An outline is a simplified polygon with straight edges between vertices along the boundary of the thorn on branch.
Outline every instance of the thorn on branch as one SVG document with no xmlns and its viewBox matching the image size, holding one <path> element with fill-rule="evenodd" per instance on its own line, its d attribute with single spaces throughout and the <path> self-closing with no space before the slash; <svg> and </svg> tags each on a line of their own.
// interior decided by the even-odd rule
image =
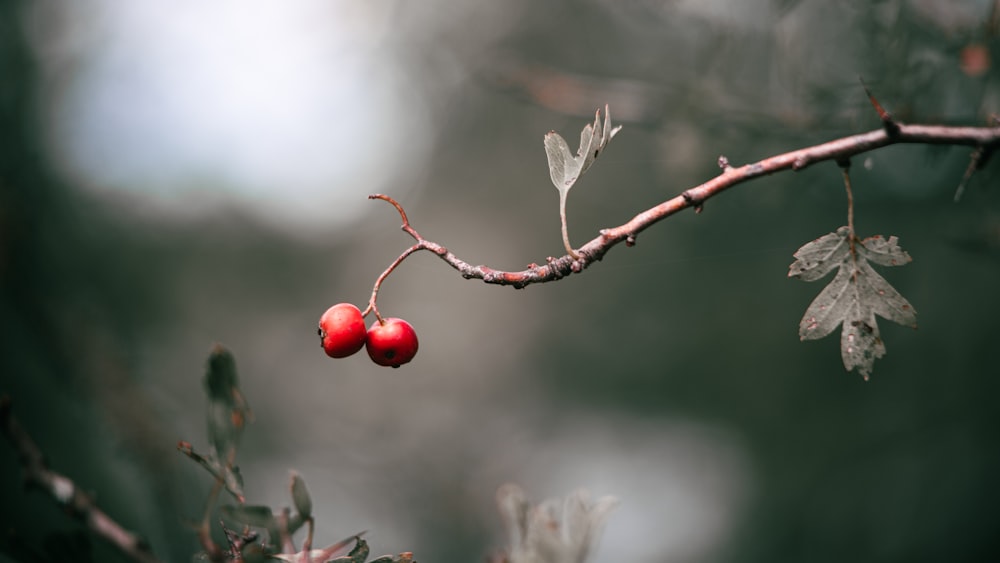
<svg viewBox="0 0 1000 563">
<path fill-rule="evenodd" d="M 863 79 L 864 78 L 858 77 L 870 102 L 877 113 L 881 121 L 886 132 L 890 137 L 894 138 L 898 136 L 900 132 L 900 128 L 889 112 L 882 106 L 874 96 Z"/>
<path fill-rule="evenodd" d="M 985 164 L 989 157 L 991 152 L 981 145 L 975 149 L 971 154 L 970 161 L 956 190 L 954 197 L 954 202 L 959 202 L 963 194 L 968 183 L 976 170 L 981 169 Z"/>
<path fill-rule="evenodd" d="M 718 159 L 718 165 L 724 172 L 728 171 L 732 169 L 732 167 L 729 162 L 727 157 L 721 154 Z"/>
<path fill-rule="evenodd" d="M 704 207 L 704 200 L 699 198 L 694 197 L 690 192 L 690 190 L 686 190 L 681 194 L 686 203 L 694 208 L 695 213 L 699 214 L 703 211 Z"/>
</svg>

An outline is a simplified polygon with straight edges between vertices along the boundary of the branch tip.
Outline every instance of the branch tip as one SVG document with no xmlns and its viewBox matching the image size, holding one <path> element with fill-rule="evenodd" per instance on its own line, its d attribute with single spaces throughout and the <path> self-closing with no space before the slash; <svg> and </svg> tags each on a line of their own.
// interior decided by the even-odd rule
<svg viewBox="0 0 1000 563">
<path fill-rule="evenodd" d="M 387 202 L 394 206 L 400 215 L 403 222 L 403 229 L 409 227 L 409 222 L 405 211 L 399 202 L 387 195 L 383 194 L 370 194 L 367 199 L 379 199 Z"/>
</svg>

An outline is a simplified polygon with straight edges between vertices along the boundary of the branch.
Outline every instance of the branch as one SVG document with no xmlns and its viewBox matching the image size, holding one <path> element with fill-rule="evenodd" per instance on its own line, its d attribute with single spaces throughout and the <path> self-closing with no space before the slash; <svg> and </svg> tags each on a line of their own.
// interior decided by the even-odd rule
<svg viewBox="0 0 1000 563">
<path fill-rule="evenodd" d="M 56 502 L 73 516 L 80 520 L 95 534 L 118 548 L 124 555 L 137 562 L 155 563 L 159 561 L 153 554 L 145 540 L 125 529 L 97 507 L 92 497 L 84 492 L 69 478 L 50 470 L 42 452 L 13 415 L 11 401 L 7 395 L 0 398 L 0 429 L 17 453 L 23 466 L 26 486 L 39 488 L 50 495 Z"/>
<path fill-rule="evenodd" d="M 723 156 L 718 159 L 723 170 L 720 175 L 673 198 L 642 212 L 620 226 L 601 230 L 600 235 L 576 250 L 578 257 L 568 254 L 557 258 L 549 257 L 544 265 L 530 264 L 526 270 L 511 272 L 493 269 L 484 265 L 473 266 L 455 255 L 442 245 L 422 238 L 410 224 L 403 208 L 393 198 L 380 194 L 372 194 L 369 199 L 381 199 L 393 204 L 403 219 L 402 229 L 417 241 L 380 278 L 380 283 L 404 257 L 418 250 L 426 250 L 435 254 L 467 279 L 479 279 L 489 284 L 509 285 L 519 289 L 531 284 L 555 281 L 574 273 L 578 273 L 601 259 L 613 247 L 623 242 L 628 246 L 633 245 L 638 234 L 658 222 L 689 207 L 699 212 L 705 201 L 730 188 L 756 178 L 787 170 L 797 171 L 823 161 L 844 161 L 853 156 L 895 144 L 963 145 L 988 153 L 1000 145 L 1000 127 L 959 127 L 924 125 L 910 125 L 891 120 L 892 126 L 769 157 L 734 169 Z M 380 287 L 378 282 L 372 296 L 372 304 Z"/>
</svg>

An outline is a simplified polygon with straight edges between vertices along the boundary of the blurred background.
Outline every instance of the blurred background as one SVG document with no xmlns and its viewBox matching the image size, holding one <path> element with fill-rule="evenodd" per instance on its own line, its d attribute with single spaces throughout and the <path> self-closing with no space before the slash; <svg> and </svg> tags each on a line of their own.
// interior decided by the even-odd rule
<svg viewBox="0 0 1000 563">
<path fill-rule="evenodd" d="M 969 160 L 968 148 L 895 146 L 856 158 L 853 175 L 859 235 L 896 235 L 915 261 L 883 273 L 919 311 L 919 331 L 880 322 L 888 352 L 868 382 L 841 367 L 838 336 L 800 344 L 797 321 L 823 285 L 786 279 L 797 247 L 846 223 L 840 172 L 832 162 L 751 182 L 708 202 L 703 214 L 681 213 L 640 235 L 636 248 L 618 247 L 584 274 L 518 291 L 465 280 L 429 253 L 414 254 L 382 286 L 380 311 L 409 320 L 420 334 L 420 354 L 399 371 L 375 367 L 363 354 L 335 362 L 324 355 L 315 333 L 319 315 L 334 302 L 366 303 L 376 276 L 410 243 L 393 208 L 365 197 L 381 191 L 402 201 L 416 230 L 472 263 L 513 270 L 561 253 L 556 190 L 550 184 L 541 137 L 556 129 L 575 147 L 579 129 L 606 103 L 623 130 L 569 198 L 569 233 L 576 245 L 717 174 L 720 153 L 735 165 L 880 126 L 858 82 L 862 76 L 885 106 L 903 121 L 981 125 L 1000 109 L 998 6 L 994 0 L 803 0 L 353 1 L 87 2 L 12 0 L 0 6 L 0 388 L 55 467 L 98 496 L 99 505 L 126 526 L 143 534 L 165 561 L 188 561 L 200 549 L 188 524 L 199 517 L 212 479 L 174 449 L 180 438 L 206 450 L 204 361 L 215 341 L 232 349 L 256 420 L 244 437 L 239 459 L 250 503 L 288 506 L 288 470 L 303 474 L 317 508 L 317 543 L 328 544 L 365 529 L 375 554 L 413 551 L 421 562 L 480 561 L 507 542 L 493 497 L 500 485 L 515 481 L 537 500 L 583 489 L 619 497 L 594 562 L 979 561 L 997 557 L 1000 456 L 998 424 L 1000 228 L 997 162 L 975 176 L 960 203 L 951 201 Z M 119 559 L 39 493 L 22 490 L 17 456 L 0 446 L 2 560 L 64 560 L 89 541 L 101 562 Z"/>
</svg>

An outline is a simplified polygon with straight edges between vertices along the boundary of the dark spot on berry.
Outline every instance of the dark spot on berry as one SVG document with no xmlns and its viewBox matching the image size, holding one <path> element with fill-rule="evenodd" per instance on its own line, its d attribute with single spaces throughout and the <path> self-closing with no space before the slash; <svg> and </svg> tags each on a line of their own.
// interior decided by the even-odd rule
<svg viewBox="0 0 1000 563">
<path fill-rule="evenodd" d="M 387 359 L 393 359 L 396 354 L 395 350 L 388 350 L 384 353 L 384 357 Z"/>
</svg>

